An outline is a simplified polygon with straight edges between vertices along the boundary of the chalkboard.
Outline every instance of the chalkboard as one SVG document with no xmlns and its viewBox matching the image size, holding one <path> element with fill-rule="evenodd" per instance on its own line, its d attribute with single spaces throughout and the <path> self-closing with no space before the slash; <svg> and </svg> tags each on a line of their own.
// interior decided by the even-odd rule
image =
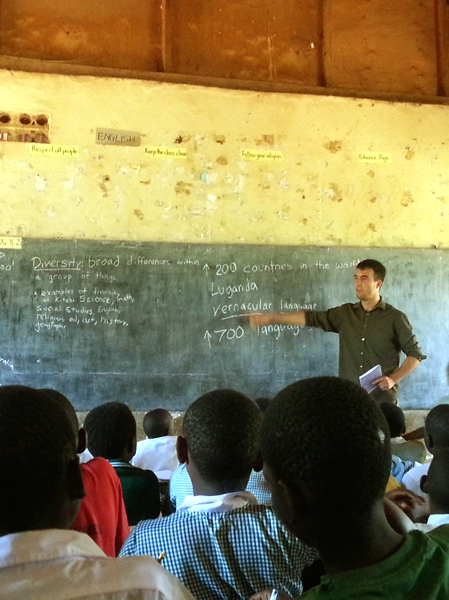
<svg viewBox="0 0 449 600">
<path fill-rule="evenodd" d="M 388 269 L 382 297 L 407 314 L 428 359 L 403 383 L 400 397 L 403 408 L 425 408 L 437 404 L 448 392 L 448 324 L 449 260 L 445 251 L 423 250 L 234 245 L 207 245 L 23 239 L 22 247 L 0 249 L 1 313 L 0 383 L 57 388 L 67 395 L 80 411 L 107 401 L 122 400 L 137 411 L 161 406 L 181 411 L 200 395 L 215 388 L 230 387 L 257 396 L 272 396 L 287 384 L 304 377 L 337 374 L 338 335 L 309 328 L 271 326 L 252 331 L 240 316 L 253 311 L 283 311 L 307 308 L 321 310 L 346 302 L 356 302 L 353 281 L 356 262 L 368 257 L 380 260 Z"/>
</svg>

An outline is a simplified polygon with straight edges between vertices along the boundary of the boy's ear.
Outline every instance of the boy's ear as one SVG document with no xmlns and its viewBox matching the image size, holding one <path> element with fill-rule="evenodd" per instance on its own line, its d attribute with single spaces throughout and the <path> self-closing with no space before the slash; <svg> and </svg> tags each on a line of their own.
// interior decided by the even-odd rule
<svg viewBox="0 0 449 600">
<path fill-rule="evenodd" d="M 77 451 L 76 449 L 77 454 L 80 454 L 85 451 L 87 446 L 86 441 L 86 432 L 84 428 L 80 428 L 78 432 L 78 440 Z"/>
<path fill-rule="evenodd" d="M 188 464 L 189 460 L 188 459 L 188 448 L 186 439 L 182 436 L 178 436 L 177 439 L 176 447 L 178 460 L 181 464 Z"/>
<path fill-rule="evenodd" d="M 303 529 L 304 523 L 308 521 L 310 509 L 307 497 L 308 493 L 300 488 L 292 488 L 282 480 L 276 482 L 277 489 L 277 509 L 280 517 L 289 530 L 302 539 L 300 533 Z"/>
<path fill-rule="evenodd" d="M 127 452 L 131 454 L 131 458 L 136 454 L 137 446 L 137 438 L 135 435 L 132 440 L 131 439 L 127 445 L 127 449 L 126 447 Z"/>
<path fill-rule="evenodd" d="M 258 472 L 262 471 L 263 467 L 263 459 L 261 453 L 258 453 L 253 465 L 253 470 L 257 472 Z"/>
<path fill-rule="evenodd" d="M 82 476 L 81 468 L 78 457 L 70 460 L 67 466 L 67 477 L 68 495 L 71 500 L 79 500 L 84 499 L 85 493 Z"/>
<path fill-rule="evenodd" d="M 420 479 L 420 488 L 422 492 L 428 494 L 428 476 L 426 475 L 422 475 Z"/>
<path fill-rule="evenodd" d="M 281 479 L 279 482 L 280 487 L 284 489 L 285 497 L 292 511 L 297 514 L 304 514 L 305 510 L 307 513 L 309 509 L 309 503 L 307 499 L 308 494 L 302 488 L 298 488 L 293 489 Z"/>
<path fill-rule="evenodd" d="M 310 491 L 304 484 L 293 488 L 289 486 L 281 480 L 277 483 L 283 491 L 283 495 L 285 506 L 283 515 L 278 515 L 290 531 L 299 539 L 311 546 L 316 547 L 319 534 L 320 523 L 317 521 L 317 517 Z"/>
</svg>

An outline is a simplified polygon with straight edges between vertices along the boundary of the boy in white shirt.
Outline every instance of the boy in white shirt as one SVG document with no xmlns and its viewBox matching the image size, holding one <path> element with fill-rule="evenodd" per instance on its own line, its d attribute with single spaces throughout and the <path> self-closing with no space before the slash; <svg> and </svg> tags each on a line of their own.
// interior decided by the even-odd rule
<svg viewBox="0 0 449 600">
<path fill-rule="evenodd" d="M 136 452 L 131 462 L 132 465 L 143 469 L 154 471 L 159 480 L 165 481 L 170 480 L 174 471 L 179 465 L 176 449 L 176 441 L 177 437 L 172 435 L 173 427 L 173 419 L 170 413 L 166 409 L 159 408 L 151 411 L 146 414 L 143 421 L 143 428 L 147 438 L 138 442 Z"/>
<path fill-rule="evenodd" d="M 51 600 L 88 598 L 94 600 L 194 600 L 185 587 L 154 560 L 148 557 L 123 560 L 108 557 L 86 534 L 68 530 L 78 512 L 84 491 L 74 431 L 63 408 L 43 391 L 21 386 L 2 386 L 0 390 L 0 516 L 0 592 L 2 600 Z"/>
</svg>

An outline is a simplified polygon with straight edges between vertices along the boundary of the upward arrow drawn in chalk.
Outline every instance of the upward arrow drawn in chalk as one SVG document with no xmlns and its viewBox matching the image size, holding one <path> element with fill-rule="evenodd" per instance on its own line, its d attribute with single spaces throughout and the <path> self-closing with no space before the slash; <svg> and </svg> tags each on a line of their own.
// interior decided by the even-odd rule
<svg viewBox="0 0 449 600">
<path fill-rule="evenodd" d="M 211 347 L 211 341 L 212 336 L 207 329 L 205 333 L 203 340 L 204 339 L 208 338 L 207 339 L 210 349 Z"/>
</svg>

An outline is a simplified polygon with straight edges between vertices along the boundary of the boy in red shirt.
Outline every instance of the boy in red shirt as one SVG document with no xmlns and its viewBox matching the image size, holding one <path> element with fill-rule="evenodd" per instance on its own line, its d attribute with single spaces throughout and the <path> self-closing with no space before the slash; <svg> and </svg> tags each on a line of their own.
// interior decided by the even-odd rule
<svg viewBox="0 0 449 600">
<path fill-rule="evenodd" d="M 104 552 L 107 556 L 116 557 L 130 532 L 124 503 L 121 483 L 113 467 L 104 458 L 94 458 L 81 466 L 84 487 L 86 493 L 77 516 L 70 529 L 88 534 Z M 79 427 L 78 421 L 75 410 L 69 400 L 58 391 L 45 389 L 44 392 L 51 398 L 59 403 L 68 417 L 78 441 L 77 454 L 82 453 L 86 448 L 86 437 L 84 429 Z"/>
</svg>

